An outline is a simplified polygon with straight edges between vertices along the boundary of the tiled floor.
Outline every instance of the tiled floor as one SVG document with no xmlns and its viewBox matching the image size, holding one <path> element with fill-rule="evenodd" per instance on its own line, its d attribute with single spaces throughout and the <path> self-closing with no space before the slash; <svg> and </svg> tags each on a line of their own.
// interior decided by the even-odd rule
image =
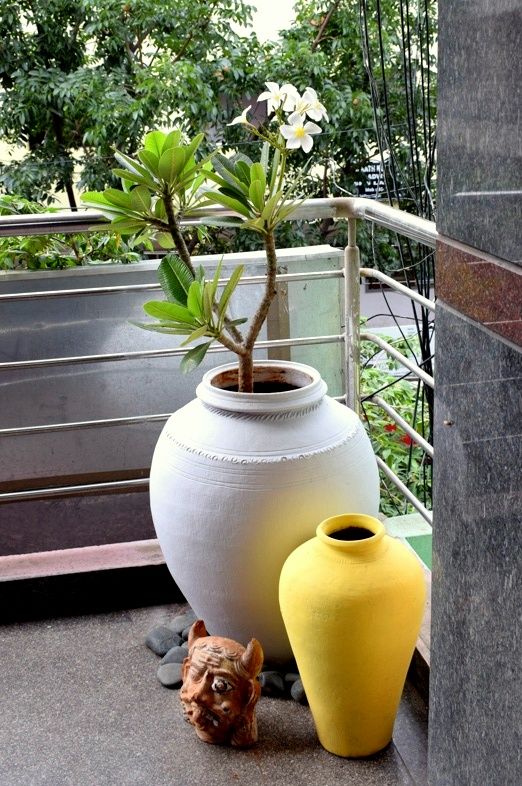
<svg viewBox="0 0 522 786">
<path fill-rule="evenodd" d="M 156 680 L 157 657 L 144 646 L 144 637 L 153 625 L 169 620 L 181 607 L 172 605 L 99 615 L 8 625 L 0 628 L 0 660 L 2 672 L 2 695 L 0 718 L 0 786 L 193 786 L 227 786 L 231 784 L 285 786 L 393 786 L 426 784 L 427 715 L 425 704 L 413 688 L 407 685 L 395 727 L 394 744 L 370 760 L 345 760 L 329 754 L 318 744 L 309 710 L 288 700 L 262 698 L 258 706 L 260 741 L 256 747 L 245 752 L 207 745 L 198 741 L 192 729 L 182 720 L 177 691 L 168 691 Z"/>
</svg>

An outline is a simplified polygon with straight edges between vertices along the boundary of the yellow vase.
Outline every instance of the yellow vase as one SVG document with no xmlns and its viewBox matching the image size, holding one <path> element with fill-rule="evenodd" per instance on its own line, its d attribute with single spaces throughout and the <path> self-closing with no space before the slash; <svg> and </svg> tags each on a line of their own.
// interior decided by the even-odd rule
<svg viewBox="0 0 522 786">
<path fill-rule="evenodd" d="M 421 624 L 425 599 L 425 584 L 421 563 L 408 547 L 387 535 L 381 522 L 369 515 L 347 514 L 326 519 L 318 526 L 315 538 L 304 543 L 289 555 L 282 569 L 279 592 L 281 611 L 321 743 L 329 752 L 346 757 L 368 756 L 382 749 L 391 741 L 394 722 L 407 672 Z"/>
</svg>

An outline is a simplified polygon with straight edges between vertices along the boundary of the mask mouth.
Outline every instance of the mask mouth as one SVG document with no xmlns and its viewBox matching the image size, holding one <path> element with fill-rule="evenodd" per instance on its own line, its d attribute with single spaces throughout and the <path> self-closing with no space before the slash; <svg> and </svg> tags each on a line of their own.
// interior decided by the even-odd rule
<svg viewBox="0 0 522 786">
<path fill-rule="evenodd" d="M 223 724 L 227 720 L 216 713 L 200 705 L 196 705 L 187 711 L 188 718 L 194 725 L 203 730 L 206 730 L 210 728 L 216 728 Z"/>
</svg>

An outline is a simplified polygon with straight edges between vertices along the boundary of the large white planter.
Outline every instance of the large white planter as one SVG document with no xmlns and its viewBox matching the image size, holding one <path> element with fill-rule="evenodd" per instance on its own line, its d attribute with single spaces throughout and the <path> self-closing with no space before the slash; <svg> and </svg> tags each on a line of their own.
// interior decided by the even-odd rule
<svg viewBox="0 0 522 786">
<path fill-rule="evenodd" d="M 326 385 L 316 370 L 302 364 L 279 361 L 263 361 L 256 365 L 256 380 L 276 373 L 279 379 L 299 387 L 281 392 L 245 394 L 215 386 L 231 381 L 235 365 L 222 366 L 205 374 L 196 392 L 198 397 L 172 415 L 162 431 L 153 458 L 150 482 L 151 507 L 158 538 L 168 566 L 179 588 L 211 634 L 227 636 L 244 644 L 253 636 L 261 642 L 267 658 L 280 661 L 292 655 L 278 606 L 278 585 L 281 568 L 288 555 L 299 545 L 313 536 L 317 525 L 326 518 L 340 513 L 359 512 L 374 516 L 378 513 L 379 495 L 378 470 L 370 442 L 356 413 L 326 396 Z"/>
</svg>

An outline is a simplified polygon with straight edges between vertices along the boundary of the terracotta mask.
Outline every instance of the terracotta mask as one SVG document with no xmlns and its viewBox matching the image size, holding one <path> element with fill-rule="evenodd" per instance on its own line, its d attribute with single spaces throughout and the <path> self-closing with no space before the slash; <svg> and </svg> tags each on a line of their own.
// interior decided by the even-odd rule
<svg viewBox="0 0 522 786">
<path fill-rule="evenodd" d="M 191 628 L 189 636 L 189 654 L 183 665 L 183 683 L 180 694 L 185 719 L 194 726 L 198 737 L 205 742 L 216 744 L 228 744 L 241 747 L 249 746 L 257 741 L 257 728 L 255 709 L 260 693 L 260 687 L 257 677 L 263 664 L 263 650 L 258 641 L 253 638 L 246 648 L 231 639 L 208 635 L 203 620 L 198 620 Z"/>
</svg>

